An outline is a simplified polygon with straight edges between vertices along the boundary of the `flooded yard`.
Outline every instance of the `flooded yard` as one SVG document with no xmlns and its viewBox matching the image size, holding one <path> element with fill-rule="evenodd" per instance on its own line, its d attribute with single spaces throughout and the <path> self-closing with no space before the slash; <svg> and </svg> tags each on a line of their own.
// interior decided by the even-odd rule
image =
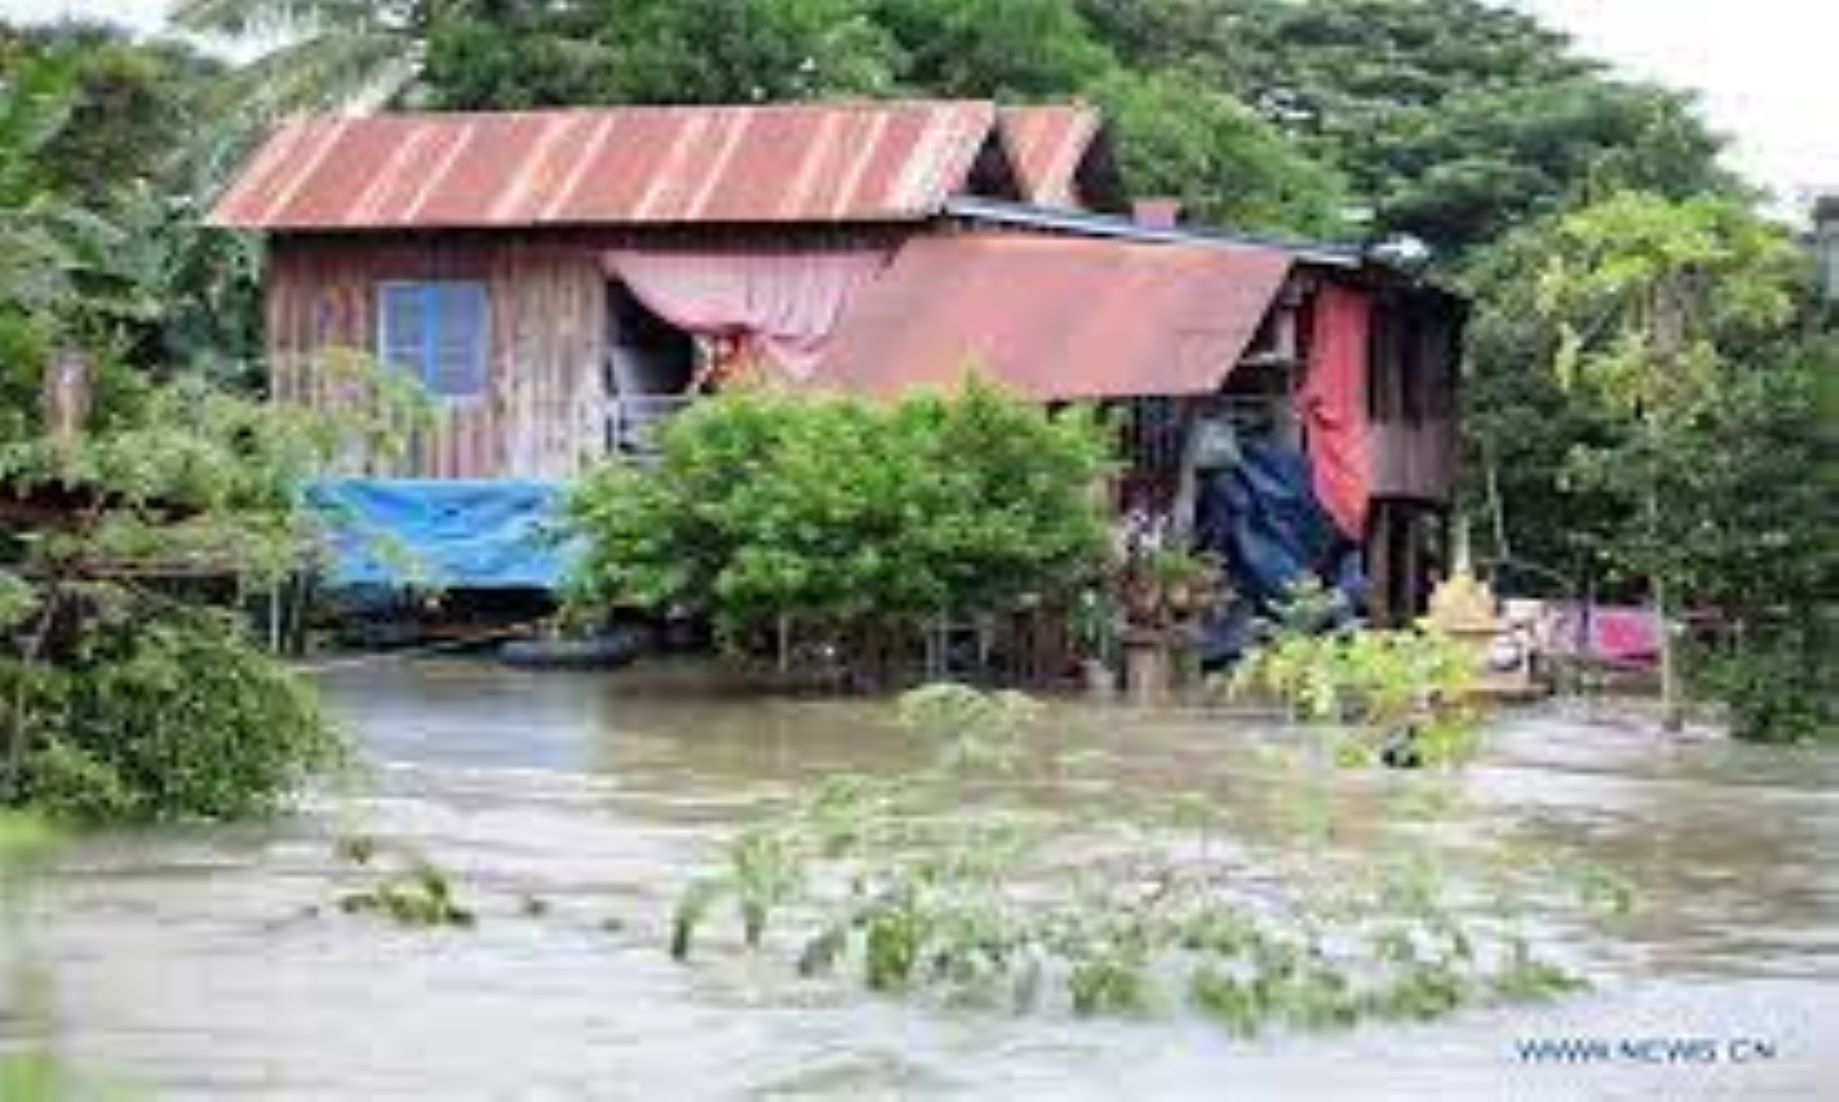
<svg viewBox="0 0 1839 1102">
<path fill-rule="evenodd" d="M 1541 1007 L 1471 1011 L 1428 1026 L 1375 1025 L 1324 1037 L 1277 1034 L 1246 1042 L 1183 1013 L 1123 1021 L 946 1009 L 796 977 L 783 954 L 712 953 L 680 966 L 664 952 L 671 905 L 684 882 L 735 828 L 810 780 L 841 770 L 883 771 L 913 765 L 916 751 L 883 702 L 779 699 L 711 691 L 690 673 L 537 674 L 459 662 L 364 667 L 325 675 L 330 700 L 374 766 L 358 792 L 315 794 L 297 814 L 270 824 L 91 838 L 71 848 L 51 883 L 39 946 L 53 968 L 59 1050 L 157 1098 L 192 1099 L 868 1098 L 1819 1098 L 1839 1082 L 1839 754 L 1706 741 L 1674 743 L 1565 705 L 1504 716 L 1463 781 L 1466 809 L 1449 830 L 1515 828 L 1526 840 L 1587 855 L 1632 882 L 1639 906 L 1613 933 L 1553 922 L 1538 928 L 1595 988 Z M 1234 828 L 1256 833 L 1249 749 L 1274 733 L 1197 709 L 1153 713 L 1066 701 L 1053 706 L 1057 726 L 1082 732 L 1105 759 L 1109 799 L 1151 802 L 1194 791 L 1220 802 Z M 417 931 L 338 913 L 334 902 L 353 882 L 333 843 L 351 830 L 419 849 L 448 870 L 480 918 L 475 930 Z M 1584 1063 L 1530 1059 L 1523 1046 L 1563 1039 L 1712 1039 L 1716 1060 L 1648 1060 L 1628 1052 Z"/>
</svg>

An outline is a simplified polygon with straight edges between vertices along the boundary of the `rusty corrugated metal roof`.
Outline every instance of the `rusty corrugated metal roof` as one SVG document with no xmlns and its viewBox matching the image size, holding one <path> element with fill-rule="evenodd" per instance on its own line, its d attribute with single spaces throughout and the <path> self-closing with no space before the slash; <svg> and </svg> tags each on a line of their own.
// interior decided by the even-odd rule
<svg viewBox="0 0 1839 1102">
<path fill-rule="evenodd" d="M 1099 133 L 1103 119 L 1097 109 L 1082 105 L 1007 106 L 1001 109 L 1001 121 L 1026 202 L 1043 206 L 1074 208 L 1082 205 L 1077 186 L 1078 171 Z"/>
<path fill-rule="evenodd" d="M 1251 246 L 1157 244 L 1058 237 L 968 234 L 914 239 L 904 246 L 890 269 L 855 300 L 815 378 L 820 385 L 869 394 L 891 394 L 917 386 L 953 387 L 974 371 L 1027 396 L 1041 400 L 1210 393 L 1218 388 L 1244 353 L 1289 273 L 1293 259 L 1282 250 Z"/>
<path fill-rule="evenodd" d="M 906 101 L 817 105 L 647 107 L 468 114 L 388 114 L 358 118 L 317 117 L 290 123 L 270 139 L 215 207 L 211 222 L 240 228 L 313 230 L 556 225 L 900 221 L 932 216 L 965 183 L 977 155 L 993 133 L 997 109 L 986 102 Z"/>
</svg>

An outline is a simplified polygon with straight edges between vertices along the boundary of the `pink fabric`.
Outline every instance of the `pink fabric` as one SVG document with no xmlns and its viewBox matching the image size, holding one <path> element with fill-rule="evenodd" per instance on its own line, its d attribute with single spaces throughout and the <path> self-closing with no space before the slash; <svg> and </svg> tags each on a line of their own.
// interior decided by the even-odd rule
<svg viewBox="0 0 1839 1102">
<path fill-rule="evenodd" d="M 1368 346 L 1372 307 L 1370 297 L 1361 292 L 1328 285 L 1317 295 L 1309 364 L 1297 402 L 1304 421 L 1316 494 L 1345 536 L 1356 540 L 1363 539 L 1371 489 L 1371 461 L 1367 406 Z"/>
<path fill-rule="evenodd" d="M 1595 639 L 1591 641 L 1598 655 L 1613 662 L 1644 663 L 1657 658 L 1660 648 L 1660 620 L 1651 610 L 1635 607 L 1598 607 L 1592 612 Z"/>
<path fill-rule="evenodd" d="M 1549 648 L 1556 654 L 1628 667 L 1647 667 L 1656 660 L 1660 646 L 1661 620 L 1649 609 L 1637 606 L 1571 605 L 1558 610 L 1549 633 Z M 1588 633 L 1583 632 L 1587 616 Z"/>
<path fill-rule="evenodd" d="M 765 358 L 797 381 L 808 380 L 853 295 L 885 266 L 890 255 L 884 249 L 841 249 L 771 252 L 699 250 L 609 252 L 604 260 L 610 273 L 623 281 L 645 306 L 676 327 L 695 335 L 738 340 L 740 359 Z"/>
</svg>

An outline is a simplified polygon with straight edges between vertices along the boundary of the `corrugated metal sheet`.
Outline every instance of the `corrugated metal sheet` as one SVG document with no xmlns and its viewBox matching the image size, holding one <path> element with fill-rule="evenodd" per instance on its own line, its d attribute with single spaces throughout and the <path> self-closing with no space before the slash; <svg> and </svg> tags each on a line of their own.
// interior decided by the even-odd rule
<svg viewBox="0 0 1839 1102">
<path fill-rule="evenodd" d="M 314 118 L 290 123 L 270 139 L 220 201 L 210 219 L 217 225 L 266 230 L 308 230 L 728 223 L 906 221 L 933 215 L 963 184 L 995 125 L 996 109 L 990 103 L 945 101 L 727 107 L 651 107 L 472 114 L 396 114 L 359 118 Z"/>
<path fill-rule="evenodd" d="M 1022 186 L 1023 198 L 1030 203 L 1043 206 L 1076 208 L 1081 205 L 1077 187 L 1078 170 L 1098 135 L 1102 120 L 1097 109 L 1080 105 L 1050 105 L 1006 108 L 1001 109 L 1001 125 Z"/>
<path fill-rule="evenodd" d="M 956 386 L 968 373 L 981 373 L 1027 396 L 1042 400 L 1210 393 L 1218 388 L 1244 353 L 1291 269 L 1292 257 L 1279 250 L 1248 246 L 1139 244 L 1120 241 L 969 234 L 915 239 L 904 247 L 887 274 L 857 300 L 816 377 L 821 385 L 870 394 L 891 394 L 916 386 Z"/>
</svg>

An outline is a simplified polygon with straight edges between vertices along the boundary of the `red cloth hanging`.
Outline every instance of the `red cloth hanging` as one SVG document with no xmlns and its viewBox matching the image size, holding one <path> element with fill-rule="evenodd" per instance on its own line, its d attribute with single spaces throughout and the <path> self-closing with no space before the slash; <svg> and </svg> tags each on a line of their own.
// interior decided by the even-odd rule
<svg viewBox="0 0 1839 1102">
<path fill-rule="evenodd" d="M 604 264 L 649 309 L 674 326 L 694 335 L 735 340 L 734 356 L 740 359 L 764 358 L 796 380 L 808 379 L 853 295 L 885 266 L 889 257 L 885 249 L 849 248 L 795 251 L 693 250 L 644 251 L 625 250 L 608 253 Z"/>
<path fill-rule="evenodd" d="M 1363 538 L 1372 485 L 1370 425 L 1367 413 L 1367 389 L 1372 302 L 1366 293 L 1328 285 L 1316 296 L 1311 347 L 1305 380 L 1298 397 L 1299 410 L 1304 423 L 1316 494 L 1343 533 L 1355 541 Z"/>
</svg>

